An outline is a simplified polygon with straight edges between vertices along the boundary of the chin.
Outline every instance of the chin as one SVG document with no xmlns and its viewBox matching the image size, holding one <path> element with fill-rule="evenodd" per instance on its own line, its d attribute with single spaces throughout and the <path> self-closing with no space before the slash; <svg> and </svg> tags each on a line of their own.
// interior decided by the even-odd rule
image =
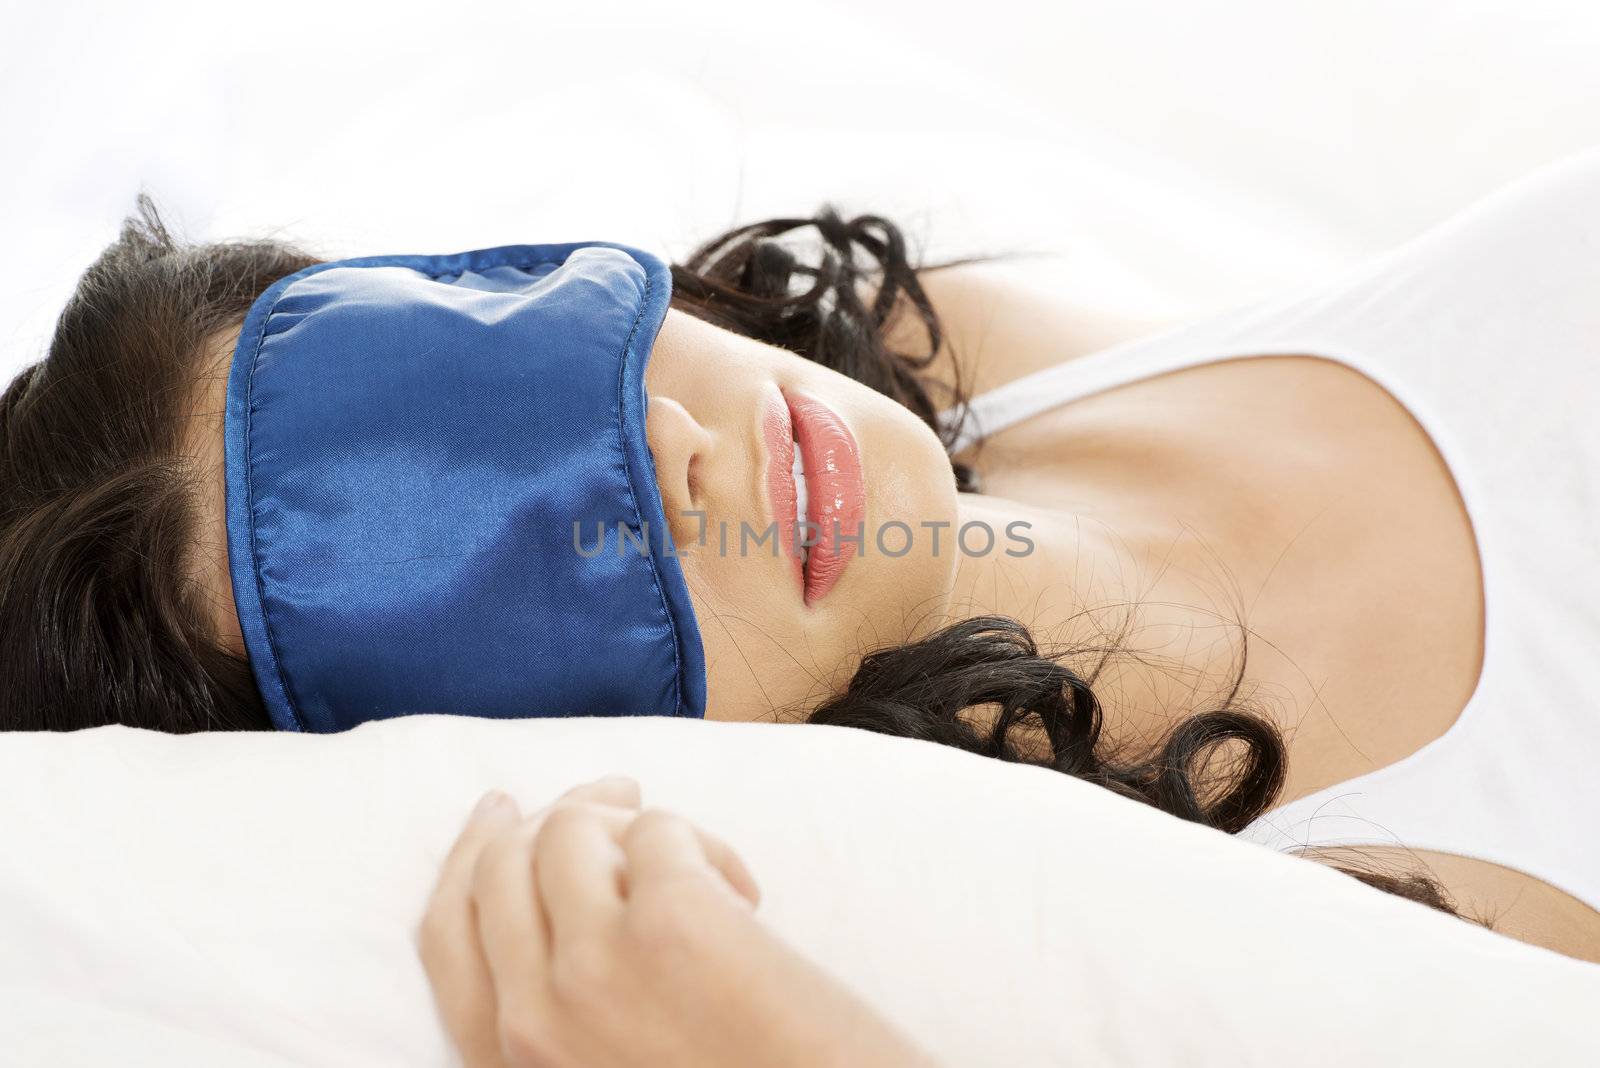
<svg viewBox="0 0 1600 1068">
<path fill-rule="evenodd" d="M 918 420 L 914 423 L 919 447 L 919 468 L 926 473 L 925 481 L 929 491 L 928 508 L 937 515 L 928 517 L 955 521 L 957 514 L 956 501 L 958 494 L 954 472 L 949 457 L 936 433 L 924 423 Z"/>
<path fill-rule="evenodd" d="M 865 520 L 865 544 L 852 563 L 862 571 L 855 588 L 855 595 L 918 610 L 946 601 L 953 586 L 958 554 L 955 538 L 959 516 L 955 478 L 945 451 L 935 432 L 902 408 L 903 419 L 896 419 L 892 434 L 875 435 L 876 475 L 868 483 L 869 502 Z M 877 531 L 898 522 L 912 531 L 912 550 L 897 557 L 881 552 L 875 540 Z M 884 535 L 891 548 L 899 548 L 905 535 L 897 529 Z M 933 552 L 934 532 L 923 523 L 946 524 L 937 534 L 938 553 Z"/>
</svg>

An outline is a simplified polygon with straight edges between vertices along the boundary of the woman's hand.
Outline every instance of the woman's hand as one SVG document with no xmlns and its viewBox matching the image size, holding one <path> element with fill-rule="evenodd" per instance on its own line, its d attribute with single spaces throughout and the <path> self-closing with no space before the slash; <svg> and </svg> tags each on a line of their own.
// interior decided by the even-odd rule
<svg viewBox="0 0 1600 1068">
<path fill-rule="evenodd" d="M 851 993 L 768 931 L 753 914 L 760 892 L 740 859 L 726 844 L 667 811 L 640 809 L 639 786 L 631 779 L 612 777 L 574 788 L 526 821 L 511 798 L 495 791 L 480 801 L 448 857 L 422 924 L 419 950 L 444 1021 L 469 1068 L 600 1068 L 638 1065 L 716 1068 L 723 1066 L 932 1065 L 930 1060 Z"/>
</svg>

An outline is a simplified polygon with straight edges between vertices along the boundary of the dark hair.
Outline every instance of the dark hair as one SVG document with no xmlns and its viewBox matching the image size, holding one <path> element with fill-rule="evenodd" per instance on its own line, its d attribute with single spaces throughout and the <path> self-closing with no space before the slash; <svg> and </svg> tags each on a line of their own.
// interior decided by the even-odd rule
<svg viewBox="0 0 1600 1068">
<path fill-rule="evenodd" d="M 271 727 L 248 664 L 218 636 L 193 566 L 201 476 L 181 444 L 207 339 L 239 323 L 257 295 L 277 279 L 320 260 L 276 239 L 190 245 L 173 239 L 150 199 L 142 194 L 117 238 L 87 270 L 57 323 L 46 358 L 22 371 L 0 397 L 0 691 L 0 728 L 63 730 L 115 723 L 174 732 Z M 808 720 L 927 740 L 1002 760 L 1049 767 L 1206 826 L 1236 833 L 1269 808 L 1283 786 L 1287 751 L 1275 726 L 1232 701 L 1181 719 L 1151 752 L 1121 752 L 1102 741 L 1102 710 L 1089 680 L 1066 665 L 1077 656 L 1043 654 L 1022 622 L 980 616 L 951 624 L 918 641 L 868 652 L 844 690 L 810 712 Z M 705 244 L 672 268 L 675 308 L 832 368 L 900 402 L 952 444 L 960 425 L 942 426 L 936 413 L 966 403 L 962 382 L 935 382 L 924 375 L 944 339 L 918 274 L 974 260 L 912 267 L 901 231 L 879 216 L 844 217 L 826 205 L 814 217 L 778 219 L 741 227 Z M 1439 883 L 1425 876 L 1342 869 L 1374 886 L 1452 912 Z M 918 317 L 931 343 L 924 354 L 896 351 L 884 339 L 907 308 Z M 821 238 L 816 263 L 804 262 L 783 236 L 810 226 Z M 959 488 L 975 488 L 974 472 L 952 463 Z M 877 286 L 870 308 L 861 297 L 863 282 Z M 1116 650 L 1079 650 L 1103 659 Z"/>
<path fill-rule="evenodd" d="M 265 726 L 250 666 L 219 643 L 190 561 L 197 531 L 197 473 L 179 448 L 207 336 L 241 319 L 257 295 L 275 280 L 316 260 L 276 241 L 181 245 L 167 232 L 150 200 L 142 195 L 118 237 L 88 268 L 57 322 L 46 358 L 22 370 L 0 396 L 0 679 L 0 728 L 61 730 L 117 723 L 176 732 Z"/>
</svg>

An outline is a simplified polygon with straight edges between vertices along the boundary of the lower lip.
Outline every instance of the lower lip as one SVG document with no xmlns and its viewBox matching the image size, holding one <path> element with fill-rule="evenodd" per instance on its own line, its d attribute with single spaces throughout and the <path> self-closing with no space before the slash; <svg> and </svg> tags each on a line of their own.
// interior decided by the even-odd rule
<svg viewBox="0 0 1600 1068">
<path fill-rule="evenodd" d="M 814 398 L 798 392 L 786 394 L 795 437 L 805 468 L 808 495 L 807 522 L 812 525 L 807 533 L 818 540 L 810 548 L 805 570 L 804 598 L 808 608 L 821 600 L 838 582 L 861 542 L 865 500 L 865 488 L 858 443 L 841 418 L 831 408 Z M 790 488 L 790 515 L 793 511 L 793 492 Z"/>
</svg>

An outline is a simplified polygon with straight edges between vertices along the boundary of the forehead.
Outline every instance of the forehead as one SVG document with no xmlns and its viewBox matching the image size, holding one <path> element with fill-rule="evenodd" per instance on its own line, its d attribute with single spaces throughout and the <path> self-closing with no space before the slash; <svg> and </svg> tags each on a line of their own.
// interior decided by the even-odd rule
<svg viewBox="0 0 1600 1068">
<path fill-rule="evenodd" d="M 190 575 L 209 604 L 218 634 L 241 656 L 245 650 L 233 601 L 227 551 L 223 429 L 228 374 L 241 323 L 233 325 L 210 336 L 194 358 L 193 386 L 180 432 L 180 451 L 189 461 L 195 480 L 196 540 L 192 550 Z"/>
</svg>

